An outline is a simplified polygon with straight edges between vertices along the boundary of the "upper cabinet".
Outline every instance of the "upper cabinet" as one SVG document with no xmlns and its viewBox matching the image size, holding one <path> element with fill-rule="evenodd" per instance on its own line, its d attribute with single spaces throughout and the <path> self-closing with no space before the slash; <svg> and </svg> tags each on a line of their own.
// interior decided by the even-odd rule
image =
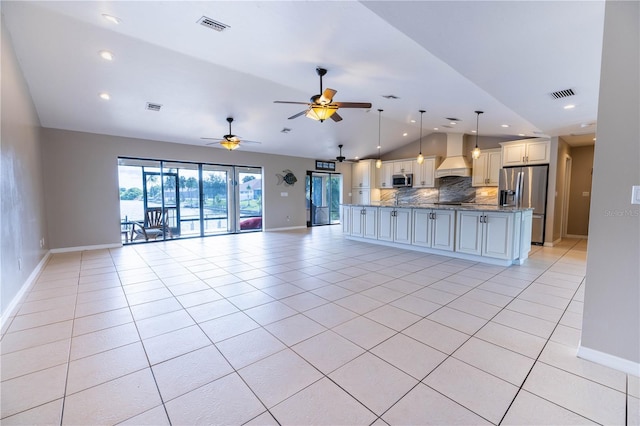
<svg viewBox="0 0 640 426">
<path fill-rule="evenodd" d="M 501 158 L 501 149 L 490 149 L 481 151 L 480 157 L 473 160 L 472 181 L 472 187 L 479 187 L 498 186 L 499 172 L 502 165 Z"/>
<path fill-rule="evenodd" d="M 376 183 L 375 176 L 375 164 L 374 160 L 362 160 L 352 164 L 352 188 L 370 188 Z"/>
<path fill-rule="evenodd" d="M 395 160 L 397 161 L 393 161 L 393 174 L 407 174 L 414 173 L 413 168 L 413 163 L 415 163 L 411 160 Z"/>
<path fill-rule="evenodd" d="M 425 157 L 422 164 L 418 164 L 416 160 L 413 160 L 413 187 L 418 188 L 431 188 L 435 186 L 435 171 L 439 163 L 439 157 L 433 156 Z"/>
<path fill-rule="evenodd" d="M 525 165 L 546 164 L 550 163 L 550 139 L 536 138 L 534 139 L 522 140 L 510 142 L 505 142 L 501 143 L 502 147 L 502 167 Z"/>
<path fill-rule="evenodd" d="M 389 161 L 384 161 L 381 168 L 378 173 L 379 179 L 378 184 L 378 188 L 383 189 L 388 189 L 393 187 L 392 180 L 394 163 Z"/>
</svg>

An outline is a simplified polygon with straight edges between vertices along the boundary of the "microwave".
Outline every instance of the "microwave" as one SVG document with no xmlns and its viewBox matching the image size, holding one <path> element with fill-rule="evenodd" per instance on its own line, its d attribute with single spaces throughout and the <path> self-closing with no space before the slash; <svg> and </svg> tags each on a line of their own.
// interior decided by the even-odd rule
<svg viewBox="0 0 640 426">
<path fill-rule="evenodd" d="M 394 188 L 411 187 L 412 187 L 413 183 L 413 175 L 411 174 L 404 174 L 400 175 L 393 175 L 392 178 L 392 185 Z"/>
</svg>

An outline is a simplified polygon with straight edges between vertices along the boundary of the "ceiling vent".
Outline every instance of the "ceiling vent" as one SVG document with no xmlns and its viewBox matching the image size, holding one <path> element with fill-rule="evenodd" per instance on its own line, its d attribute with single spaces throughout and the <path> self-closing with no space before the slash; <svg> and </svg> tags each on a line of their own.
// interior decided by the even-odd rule
<svg viewBox="0 0 640 426">
<path fill-rule="evenodd" d="M 162 106 L 163 105 L 159 104 L 147 102 L 146 107 L 147 110 L 159 112 Z"/>
<path fill-rule="evenodd" d="M 221 32 L 226 29 L 230 26 L 219 22 L 205 16 L 202 17 L 196 22 L 208 28 L 212 29 L 216 31 Z"/>
<path fill-rule="evenodd" d="M 559 99 L 568 97 L 576 95 L 575 94 L 575 92 L 571 89 L 564 89 L 566 90 L 555 91 L 557 92 L 552 92 L 550 95 L 555 99 Z"/>
</svg>

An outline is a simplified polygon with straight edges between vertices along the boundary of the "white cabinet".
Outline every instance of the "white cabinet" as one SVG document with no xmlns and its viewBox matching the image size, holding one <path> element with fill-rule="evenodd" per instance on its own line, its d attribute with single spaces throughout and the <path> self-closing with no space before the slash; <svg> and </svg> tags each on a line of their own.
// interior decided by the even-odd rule
<svg viewBox="0 0 640 426">
<path fill-rule="evenodd" d="M 398 161 L 393 161 L 393 174 L 406 174 L 413 173 L 413 161 L 411 160 L 396 160 Z"/>
<path fill-rule="evenodd" d="M 378 240 L 389 241 L 405 244 L 411 244 L 411 213 L 412 209 L 408 208 L 402 208 L 380 207 L 379 210 L 378 233 Z"/>
<path fill-rule="evenodd" d="M 455 231 L 455 222 L 456 212 L 453 210 L 444 210 L 414 209 L 412 218 L 413 228 L 412 243 L 419 246 L 449 251 L 454 251 Z"/>
<path fill-rule="evenodd" d="M 457 214 L 457 224 L 456 251 L 458 252 L 500 259 L 511 259 L 513 254 L 514 246 L 514 213 L 471 211 L 459 210 Z"/>
<path fill-rule="evenodd" d="M 498 186 L 500 169 L 502 164 L 501 159 L 501 149 L 493 149 L 491 150 L 483 150 L 481 153 L 479 158 L 473 160 L 472 181 L 472 186 L 475 187 Z"/>
<path fill-rule="evenodd" d="M 393 188 L 393 184 L 392 180 L 394 163 L 387 161 L 382 163 L 381 169 L 379 169 L 379 173 L 378 188 L 383 189 L 388 189 Z"/>
<path fill-rule="evenodd" d="M 425 157 L 423 164 L 418 164 L 416 160 L 414 160 L 413 169 L 413 187 L 418 188 L 430 188 L 435 186 L 435 172 L 436 168 L 439 164 L 439 157 L 431 156 L 433 157 Z"/>
<path fill-rule="evenodd" d="M 377 231 L 378 207 L 369 207 L 351 206 L 350 225 L 351 231 L 349 235 L 367 238 L 376 239 L 377 237 Z"/>
<path fill-rule="evenodd" d="M 354 204 L 363 205 L 370 204 L 371 196 L 371 189 L 366 189 L 352 188 L 352 203 Z"/>
<path fill-rule="evenodd" d="M 375 166 L 372 160 L 363 160 L 352 164 L 352 188 L 370 188 L 373 181 L 376 181 L 372 177 L 373 174 L 375 174 Z"/>
<path fill-rule="evenodd" d="M 362 160 L 352 164 L 352 204 L 370 204 L 374 201 L 379 201 L 379 191 L 376 187 L 376 175 L 375 160 Z"/>
<path fill-rule="evenodd" d="M 523 165 L 546 164 L 550 163 L 550 140 L 542 138 L 534 138 L 536 139 L 523 140 L 511 142 L 505 142 L 501 143 L 502 147 L 502 167 Z"/>
<path fill-rule="evenodd" d="M 341 221 L 342 229 L 344 234 L 350 234 L 351 232 L 351 211 L 352 207 L 350 206 L 346 206 L 342 205 L 341 208 Z"/>
</svg>

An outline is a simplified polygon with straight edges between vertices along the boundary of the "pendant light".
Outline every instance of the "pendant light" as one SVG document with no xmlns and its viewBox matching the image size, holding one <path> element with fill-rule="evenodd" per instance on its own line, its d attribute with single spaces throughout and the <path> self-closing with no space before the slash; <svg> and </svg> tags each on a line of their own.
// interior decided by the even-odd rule
<svg viewBox="0 0 640 426">
<path fill-rule="evenodd" d="M 418 110 L 421 114 L 420 123 L 420 138 L 419 143 L 420 147 L 419 154 L 417 158 L 417 164 L 422 164 L 424 161 L 424 157 L 421 151 L 422 136 L 423 118 L 423 114 L 427 111 L 423 110 Z"/>
<path fill-rule="evenodd" d="M 381 136 L 381 129 L 380 131 L 381 125 L 381 115 L 382 109 L 378 109 L 379 115 L 379 139 L 377 148 L 378 150 L 378 159 L 377 159 L 375 164 L 376 168 L 380 169 L 382 165 L 382 161 L 380 157 L 381 144 L 380 140 Z"/>
<path fill-rule="evenodd" d="M 482 111 L 474 111 L 477 115 L 476 137 L 476 140 L 475 147 L 472 152 L 472 158 L 474 159 L 478 159 L 480 155 L 480 150 L 478 146 L 478 132 L 479 116 L 484 112 Z"/>
</svg>

